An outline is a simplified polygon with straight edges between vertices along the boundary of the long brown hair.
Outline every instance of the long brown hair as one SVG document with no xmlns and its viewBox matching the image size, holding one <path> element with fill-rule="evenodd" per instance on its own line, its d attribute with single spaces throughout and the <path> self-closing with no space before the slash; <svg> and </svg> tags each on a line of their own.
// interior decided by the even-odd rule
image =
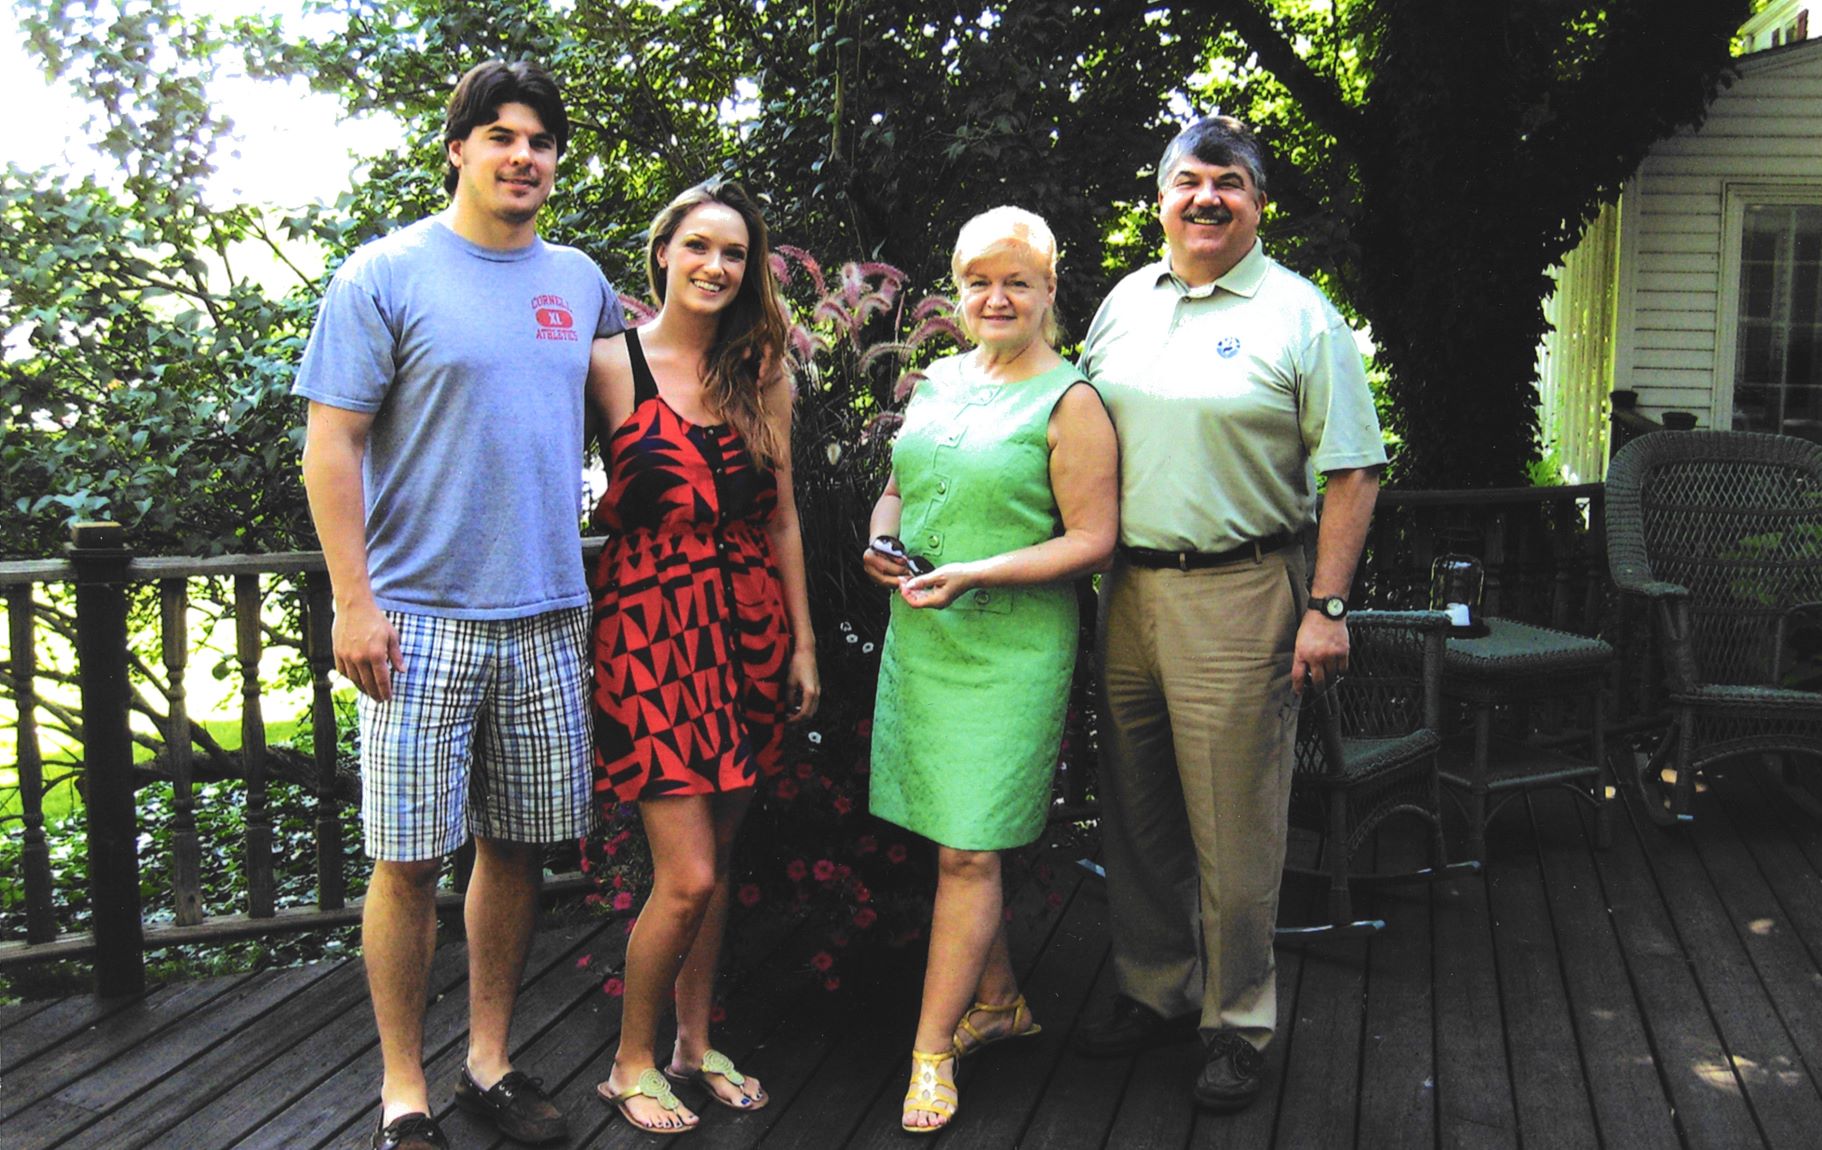
<svg viewBox="0 0 1822 1150">
<path fill-rule="evenodd" d="M 714 341 L 705 356 L 703 379 L 705 405 L 739 431 L 757 465 L 772 466 L 789 448 L 779 440 L 767 416 L 763 370 L 782 371 L 787 328 L 772 267 L 767 228 L 755 202 L 738 183 L 712 178 L 681 193 L 652 220 L 647 255 L 648 284 L 661 305 L 666 295 L 665 273 L 657 257 L 690 212 L 705 204 L 719 204 L 737 212 L 745 223 L 749 237 L 745 271 L 736 297 L 720 317 Z"/>
</svg>

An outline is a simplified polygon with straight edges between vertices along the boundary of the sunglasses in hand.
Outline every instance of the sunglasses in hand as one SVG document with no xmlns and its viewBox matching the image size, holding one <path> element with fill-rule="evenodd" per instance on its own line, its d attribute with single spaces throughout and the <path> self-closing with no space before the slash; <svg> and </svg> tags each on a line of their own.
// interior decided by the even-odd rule
<svg viewBox="0 0 1822 1150">
<path fill-rule="evenodd" d="M 899 538 L 889 535 L 880 535 L 870 542 L 870 549 L 876 552 L 904 563 L 908 568 L 913 576 L 920 576 L 934 570 L 936 566 L 925 557 L 910 553 Z"/>
</svg>

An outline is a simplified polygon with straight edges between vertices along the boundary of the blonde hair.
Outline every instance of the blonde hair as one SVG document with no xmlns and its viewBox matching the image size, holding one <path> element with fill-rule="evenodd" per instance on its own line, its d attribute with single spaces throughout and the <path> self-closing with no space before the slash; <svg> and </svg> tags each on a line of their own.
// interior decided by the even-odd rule
<svg viewBox="0 0 1822 1150">
<path fill-rule="evenodd" d="M 1051 286 L 1056 284 L 1057 246 L 1053 232 L 1043 218 L 1027 210 L 1003 204 L 978 214 L 964 224 L 958 235 L 952 255 L 951 270 L 959 293 L 968 266 L 982 259 L 1002 254 L 1031 260 L 1042 270 Z M 1041 334 L 1048 344 L 1054 345 L 1060 335 L 1054 303 L 1047 309 Z M 958 311 L 957 318 L 970 340 L 977 335 L 969 329 L 965 314 Z"/>
</svg>

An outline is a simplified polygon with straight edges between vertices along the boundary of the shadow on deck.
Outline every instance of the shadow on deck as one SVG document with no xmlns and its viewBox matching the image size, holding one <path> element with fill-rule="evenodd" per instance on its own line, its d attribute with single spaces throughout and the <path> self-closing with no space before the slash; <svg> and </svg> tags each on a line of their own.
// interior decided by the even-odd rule
<svg viewBox="0 0 1822 1150">
<path fill-rule="evenodd" d="M 1367 905 L 1391 924 L 1380 938 L 1279 951 L 1281 1026 L 1264 1099 L 1237 1117 L 1200 1115 L 1188 1100 L 1198 1054 L 1189 1042 L 1124 1061 L 1090 1062 L 1071 1052 L 1070 1033 L 1111 994 L 1107 903 L 1099 881 L 1058 859 L 1060 909 L 1044 912 L 1040 893 L 1022 892 L 1014 945 L 1044 1037 L 984 1055 L 961 1079 L 962 1111 L 939 1145 L 1046 1147 L 1812 1147 L 1822 1140 L 1822 825 L 1753 766 L 1716 779 L 1690 831 L 1656 830 L 1628 793 L 1611 852 L 1595 851 L 1588 812 L 1562 792 L 1517 802 L 1492 826 L 1485 877 L 1381 893 Z M 81 997 L 0 1008 L 0 1128 L 9 1147 L 363 1147 L 373 1124 L 378 1058 L 360 965 L 351 961 L 167 986 L 126 1001 Z M 706 1106 L 704 1126 L 681 1145 L 706 1147 L 905 1147 L 897 1122 L 918 990 L 915 963 L 885 964 L 833 994 L 805 976 L 813 940 L 757 924 L 737 933 L 719 1045 L 765 1078 L 774 1103 L 746 1116 Z M 544 1079 L 572 1120 L 572 1148 L 663 1144 L 624 1125 L 593 1095 L 612 1055 L 619 1005 L 577 961 L 624 945 L 618 924 L 593 924 L 540 933 L 516 1017 L 517 1064 Z M 460 1058 L 465 1016 L 464 953 L 459 943 L 438 950 L 426 1039 L 433 1093 L 445 1098 Z M 491 1132 L 453 1109 L 442 1120 L 457 1150 L 498 1145 Z M 1285 895 L 1285 919 L 1316 913 L 1317 887 L 1294 882 Z M 1392 836 L 1381 851 L 1419 850 Z"/>
</svg>

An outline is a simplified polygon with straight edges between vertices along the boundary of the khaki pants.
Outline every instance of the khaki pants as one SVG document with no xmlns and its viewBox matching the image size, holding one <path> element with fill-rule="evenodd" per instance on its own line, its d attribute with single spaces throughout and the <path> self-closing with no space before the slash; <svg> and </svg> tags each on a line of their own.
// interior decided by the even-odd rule
<svg viewBox="0 0 1822 1150">
<path fill-rule="evenodd" d="M 1285 844 L 1297 714 L 1289 679 L 1295 638 L 1305 607 L 1307 581 L 1303 549 L 1292 546 L 1261 558 L 1200 570 L 1146 569 L 1119 560 L 1103 581 L 1099 639 L 1107 723 L 1099 782 L 1116 977 L 1120 992 L 1170 1018 L 1197 1011 L 1204 1032 L 1233 1027 L 1260 1049 L 1270 1041 L 1276 1022 L 1275 960 L 1272 947 Z"/>
</svg>

